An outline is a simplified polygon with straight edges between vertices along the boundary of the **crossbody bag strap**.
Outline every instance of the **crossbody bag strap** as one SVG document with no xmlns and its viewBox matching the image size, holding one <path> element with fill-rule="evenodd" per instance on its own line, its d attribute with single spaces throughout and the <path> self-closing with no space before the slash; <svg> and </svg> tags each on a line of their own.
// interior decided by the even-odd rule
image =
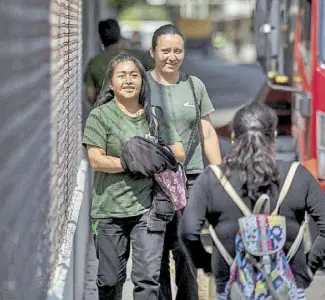
<svg viewBox="0 0 325 300">
<path fill-rule="evenodd" d="M 156 107 L 154 106 L 152 106 L 151 109 L 152 113 L 154 117 L 153 120 L 155 127 L 155 131 L 158 132 L 158 125 L 159 127 L 158 122 L 158 120 L 156 111 Z"/>
<path fill-rule="evenodd" d="M 195 107 L 196 113 L 196 119 L 191 129 L 189 140 L 187 146 L 185 150 L 185 160 L 183 166 L 184 164 L 185 171 L 186 169 L 188 164 L 195 150 L 196 146 L 194 142 L 194 138 L 196 131 L 197 127 L 199 127 L 200 121 L 200 114 L 201 116 L 200 108 L 200 104 L 198 99 L 196 93 L 193 80 L 191 76 L 188 76 L 188 80 L 193 94 Z"/>
</svg>

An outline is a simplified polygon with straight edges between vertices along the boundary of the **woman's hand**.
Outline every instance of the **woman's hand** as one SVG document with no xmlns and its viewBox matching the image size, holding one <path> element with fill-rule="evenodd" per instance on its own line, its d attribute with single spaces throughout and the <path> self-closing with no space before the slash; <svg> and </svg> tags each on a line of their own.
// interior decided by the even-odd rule
<svg viewBox="0 0 325 300">
<path fill-rule="evenodd" d="M 175 143 L 169 146 L 169 147 L 173 153 L 175 157 L 178 162 L 184 162 L 185 158 L 185 153 L 183 145 L 181 142 L 177 142 Z"/>
</svg>

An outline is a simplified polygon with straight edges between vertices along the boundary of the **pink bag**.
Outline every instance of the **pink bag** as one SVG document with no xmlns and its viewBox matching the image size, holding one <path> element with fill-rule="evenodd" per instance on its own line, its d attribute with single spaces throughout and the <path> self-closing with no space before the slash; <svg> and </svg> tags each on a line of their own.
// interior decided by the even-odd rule
<svg viewBox="0 0 325 300">
<path fill-rule="evenodd" d="M 158 174 L 155 174 L 154 177 L 156 181 L 169 200 L 173 203 L 174 209 L 177 210 L 185 208 L 187 203 L 187 192 L 186 185 L 187 179 L 184 171 L 182 165 L 179 164 L 178 168 L 176 172 L 168 169 Z"/>
</svg>

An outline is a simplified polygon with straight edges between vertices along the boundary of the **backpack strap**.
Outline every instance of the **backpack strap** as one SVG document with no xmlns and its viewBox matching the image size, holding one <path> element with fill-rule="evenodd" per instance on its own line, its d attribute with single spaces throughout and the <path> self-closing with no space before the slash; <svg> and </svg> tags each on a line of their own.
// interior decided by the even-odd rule
<svg viewBox="0 0 325 300">
<path fill-rule="evenodd" d="M 302 242 L 304 242 L 304 246 L 306 254 L 310 250 L 311 246 L 310 234 L 309 229 L 309 217 L 306 211 L 304 220 L 300 228 L 297 236 L 287 254 L 288 262 L 292 259 L 298 250 Z M 294 178 L 296 171 L 300 164 L 299 162 L 293 162 L 289 170 L 280 192 L 276 207 L 272 214 L 273 215 L 277 215 L 280 207 L 284 200 L 289 190 Z"/>
<path fill-rule="evenodd" d="M 226 249 L 218 237 L 212 225 L 209 225 L 209 232 L 214 243 L 218 249 L 220 253 L 225 260 L 227 264 L 231 267 L 233 265 L 234 261 L 234 260 L 227 250 Z"/>
<path fill-rule="evenodd" d="M 208 167 L 210 167 L 221 184 L 229 196 L 235 203 L 245 216 L 249 216 L 253 214 L 252 213 L 248 207 L 246 205 L 233 187 L 224 175 L 221 170 L 217 165 L 211 165 Z"/>
<path fill-rule="evenodd" d="M 284 200 L 289 190 L 295 175 L 297 169 L 300 164 L 299 162 L 293 162 L 288 172 L 286 177 L 279 195 L 276 207 L 272 213 L 272 215 L 277 215 L 280 207 Z"/>
<path fill-rule="evenodd" d="M 311 243 L 309 228 L 309 217 L 307 213 L 306 212 L 304 220 L 301 226 L 300 227 L 298 234 L 287 254 L 287 258 L 289 262 L 293 257 L 294 257 L 298 250 L 302 242 L 304 242 L 304 249 L 306 254 L 310 251 L 312 242 Z"/>
<path fill-rule="evenodd" d="M 251 212 L 231 185 L 230 183 L 223 174 L 220 168 L 216 165 L 210 165 L 210 167 L 219 181 L 222 185 L 229 196 L 237 205 L 240 209 L 244 215 L 249 215 L 253 214 Z M 234 260 L 228 252 L 218 237 L 212 225 L 209 225 L 209 232 L 214 243 L 218 249 L 220 253 L 225 260 L 229 266 L 233 266 Z"/>
<path fill-rule="evenodd" d="M 252 214 L 248 207 L 245 204 L 238 194 L 234 189 L 230 183 L 223 174 L 220 168 L 216 165 L 210 165 L 209 167 L 211 168 L 214 173 L 216 177 L 222 185 L 229 196 L 237 205 L 245 216 L 246 214 L 247 216 Z M 225 260 L 229 266 L 233 266 L 234 260 L 227 250 L 226 249 L 218 237 L 212 225 L 209 225 L 209 232 L 214 243 L 218 249 L 220 253 Z"/>
<path fill-rule="evenodd" d="M 269 195 L 265 194 L 262 194 L 258 199 L 254 207 L 253 214 L 265 214 L 269 215 L 270 213 L 270 200 Z M 264 208 L 262 212 L 262 210 L 263 206 Z"/>
</svg>

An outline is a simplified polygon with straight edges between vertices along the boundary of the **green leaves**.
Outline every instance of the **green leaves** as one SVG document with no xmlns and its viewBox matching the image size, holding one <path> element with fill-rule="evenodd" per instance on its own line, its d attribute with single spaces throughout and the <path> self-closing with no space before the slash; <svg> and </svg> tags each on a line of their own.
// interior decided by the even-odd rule
<svg viewBox="0 0 325 300">
<path fill-rule="evenodd" d="M 133 5 L 138 2 L 136 1 L 138 0 L 107 0 L 110 6 L 115 9 L 118 15 L 120 14 L 120 12 L 124 10 L 124 9 Z"/>
</svg>

